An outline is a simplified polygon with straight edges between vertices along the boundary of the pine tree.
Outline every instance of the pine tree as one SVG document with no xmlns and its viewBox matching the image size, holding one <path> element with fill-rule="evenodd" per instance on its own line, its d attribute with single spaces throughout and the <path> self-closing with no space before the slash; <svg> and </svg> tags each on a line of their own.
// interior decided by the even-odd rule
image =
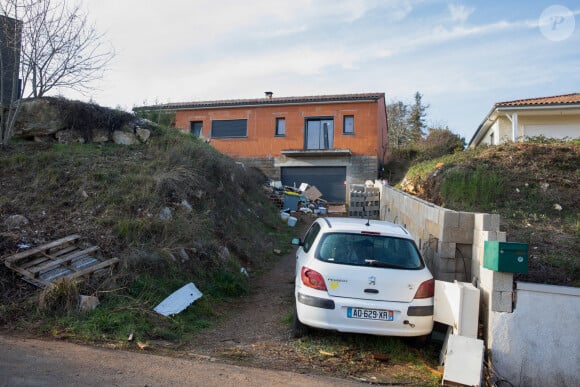
<svg viewBox="0 0 580 387">
<path fill-rule="evenodd" d="M 426 115 L 426 111 L 429 107 L 429 105 L 422 105 L 422 95 L 417 91 L 415 94 L 415 103 L 411 107 L 407 121 L 408 130 L 412 143 L 418 144 L 422 139 L 425 134 L 426 125 L 424 119 Z"/>
</svg>

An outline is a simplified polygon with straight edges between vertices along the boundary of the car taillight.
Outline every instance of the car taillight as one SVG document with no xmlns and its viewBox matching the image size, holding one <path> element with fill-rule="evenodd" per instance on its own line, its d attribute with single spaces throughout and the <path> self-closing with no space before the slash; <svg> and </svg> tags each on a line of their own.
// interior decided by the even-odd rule
<svg viewBox="0 0 580 387">
<path fill-rule="evenodd" d="M 435 280 L 433 279 L 429 279 L 431 280 L 424 281 L 419 287 L 416 293 L 414 298 L 417 299 L 430 298 L 434 296 L 434 292 Z"/>
<path fill-rule="evenodd" d="M 305 266 L 303 266 L 301 270 L 301 279 L 303 284 L 308 287 L 320 290 L 326 291 L 327 289 L 324 279 L 320 273 Z"/>
</svg>

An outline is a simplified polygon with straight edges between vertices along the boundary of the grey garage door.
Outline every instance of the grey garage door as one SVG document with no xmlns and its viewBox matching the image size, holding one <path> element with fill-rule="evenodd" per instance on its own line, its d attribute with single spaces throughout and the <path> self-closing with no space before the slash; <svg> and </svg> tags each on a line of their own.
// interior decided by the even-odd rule
<svg viewBox="0 0 580 387">
<path fill-rule="evenodd" d="M 346 179 L 346 167 L 281 167 L 281 179 L 283 184 L 289 186 L 293 186 L 294 184 L 298 187 L 302 183 L 307 183 L 314 186 L 323 194 L 322 198 L 330 202 L 345 202 L 346 190 L 344 183 Z"/>
</svg>

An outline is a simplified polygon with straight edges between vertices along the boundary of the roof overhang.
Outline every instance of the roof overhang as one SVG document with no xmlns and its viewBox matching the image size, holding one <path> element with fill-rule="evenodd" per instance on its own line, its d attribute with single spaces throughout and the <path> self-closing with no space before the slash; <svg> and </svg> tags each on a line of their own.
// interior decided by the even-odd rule
<svg viewBox="0 0 580 387">
<path fill-rule="evenodd" d="M 467 147 L 471 147 L 473 143 L 480 141 L 490 127 L 498 118 L 502 114 L 519 113 L 517 114 L 537 113 L 573 110 L 575 109 L 580 111 L 580 104 L 554 104 L 552 105 L 539 105 L 517 106 L 494 106 L 486 116 L 479 126 L 469 142 Z"/>
</svg>

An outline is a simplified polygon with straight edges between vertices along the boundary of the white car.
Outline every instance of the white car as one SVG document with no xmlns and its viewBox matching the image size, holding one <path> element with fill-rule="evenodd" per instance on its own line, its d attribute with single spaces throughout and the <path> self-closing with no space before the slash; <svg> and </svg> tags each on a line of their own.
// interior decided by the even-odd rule
<svg viewBox="0 0 580 387">
<path fill-rule="evenodd" d="M 291 243 L 297 246 L 295 280 L 295 313 L 292 330 L 294 338 L 304 335 L 309 327 L 357 333 L 392 336 L 428 336 L 433 328 L 434 290 L 434 279 L 425 264 L 413 239 L 407 230 L 401 226 L 388 222 L 363 219 L 326 217 L 315 220 L 302 239 L 294 238 Z"/>
</svg>

